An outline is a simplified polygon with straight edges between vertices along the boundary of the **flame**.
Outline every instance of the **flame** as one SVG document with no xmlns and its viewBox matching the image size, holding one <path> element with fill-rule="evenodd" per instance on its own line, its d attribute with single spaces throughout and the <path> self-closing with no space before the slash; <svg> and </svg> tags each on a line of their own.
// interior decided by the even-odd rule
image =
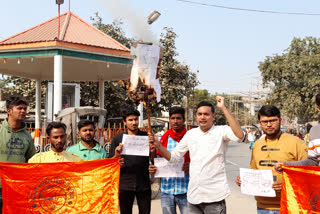
<svg viewBox="0 0 320 214">
<path fill-rule="evenodd" d="M 124 81 L 123 80 L 119 80 L 118 83 L 120 83 L 124 86 L 126 86 Z"/>
</svg>

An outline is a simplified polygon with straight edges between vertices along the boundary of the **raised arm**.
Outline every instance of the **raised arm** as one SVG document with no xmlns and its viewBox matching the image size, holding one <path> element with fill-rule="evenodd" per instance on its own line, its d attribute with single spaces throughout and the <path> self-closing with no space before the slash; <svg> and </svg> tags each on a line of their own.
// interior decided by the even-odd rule
<svg viewBox="0 0 320 214">
<path fill-rule="evenodd" d="M 244 135 L 242 130 L 238 122 L 231 114 L 226 107 L 224 103 L 224 97 L 218 96 L 216 96 L 217 101 L 217 105 L 219 109 L 223 112 L 228 122 L 228 123 L 236 137 L 240 138 L 238 139 L 243 139 Z"/>
</svg>

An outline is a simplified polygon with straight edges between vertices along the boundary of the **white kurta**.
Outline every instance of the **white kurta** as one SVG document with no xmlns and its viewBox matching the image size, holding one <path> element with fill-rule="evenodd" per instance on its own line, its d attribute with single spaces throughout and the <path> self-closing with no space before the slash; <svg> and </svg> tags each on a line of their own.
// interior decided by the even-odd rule
<svg viewBox="0 0 320 214">
<path fill-rule="evenodd" d="M 190 178 L 187 196 L 189 203 L 193 204 L 208 203 L 220 201 L 226 198 L 230 193 L 230 189 L 227 182 L 225 167 L 225 156 L 227 149 L 228 142 L 233 141 L 239 142 L 242 140 L 235 136 L 230 126 L 212 126 L 211 129 L 206 132 L 201 131 L 199 127 L 188 131 L 178 145 L 171 153 L 170 163 L 179 160 L 189 149 L 191 162 L 190 163 Z"/>
</svg>

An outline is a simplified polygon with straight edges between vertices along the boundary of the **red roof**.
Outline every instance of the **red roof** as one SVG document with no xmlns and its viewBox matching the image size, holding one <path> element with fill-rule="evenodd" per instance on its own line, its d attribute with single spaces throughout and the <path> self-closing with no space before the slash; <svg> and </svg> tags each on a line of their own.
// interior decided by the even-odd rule
<svg viewBox="0 0 320 214">
<path fill-rule="evenodd" d="M 125 51 L 129 51 L 129 49 L 101 31 L 86 22 L 82 19 L 71 12 L 67 12 L 60 16 L 60 35 L 58 40 L 58 16 L 36 26 L 1 41 L 0 42 L 0 46 L 3 45 L 20 44 L 33 43 L 49 41 L 61 41 L 69 43 L 79 44 L 83 45 L 99 47 L 118 50 Z"/>
</svg>

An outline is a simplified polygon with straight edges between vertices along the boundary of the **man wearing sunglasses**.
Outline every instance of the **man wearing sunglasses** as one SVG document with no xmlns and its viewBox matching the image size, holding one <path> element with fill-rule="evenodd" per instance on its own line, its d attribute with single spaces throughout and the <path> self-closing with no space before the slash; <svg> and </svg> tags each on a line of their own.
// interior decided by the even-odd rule
<svg viewBox="0 0 320 214">
<path fill-rule="evenodd" d="M 265 134 L 265 136 L 256 141 L 253 146 L 250 167 L 251 169 L 262 170 L 272 170 L 274 183 L 273 184 L 273 188 L 276 192 L 276 197 L 267 197 L 255 196 L 257 203 L 257 214 L 280 214 L 280 205 L 282 178 L 282 174 L 276 172 L 273 166 L 278 162 L 304 160 L 307 156 L 307 148 L 303 141 L 292 135 L 281 132 L 281 115 L 279 110 L 277 107 L 270 105 L 265 105 L 259 110 L 258 115 L 259 122 L 262 130 Z M 236 182 L 240 187 L 241 183 L 239 175 Z"/>
</svg>

